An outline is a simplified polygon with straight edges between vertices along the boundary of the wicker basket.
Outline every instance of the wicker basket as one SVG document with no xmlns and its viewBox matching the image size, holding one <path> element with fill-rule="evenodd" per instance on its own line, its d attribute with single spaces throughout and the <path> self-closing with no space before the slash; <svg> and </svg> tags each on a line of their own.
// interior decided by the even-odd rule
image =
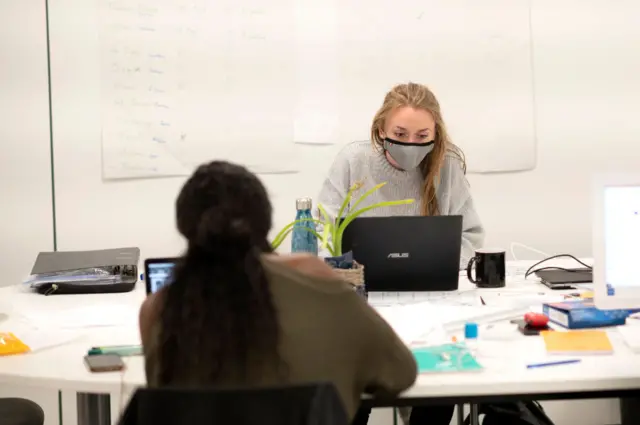
<svg viewBox="0 0 640 425">
<path fill-rule="evenodd" d="M 364 266 L 354 261 L 354 267 L 350 269 L 340 269 L 336 268 L 334 269 L 340 278 L 350 283 L 354 286 L 358 287 L 364 285 Z"/>
</svg>

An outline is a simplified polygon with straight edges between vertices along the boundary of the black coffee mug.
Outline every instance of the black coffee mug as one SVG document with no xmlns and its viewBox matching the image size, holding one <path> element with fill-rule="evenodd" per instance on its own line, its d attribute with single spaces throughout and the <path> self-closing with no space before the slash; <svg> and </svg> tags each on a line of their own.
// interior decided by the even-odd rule
<svg viewBox="0 0 640 425">
<path fill-rule="evenodd" d="M 475 251 L 475 256 L 470 259 L 466 269 L 468 280 L 481 288 L 498 288 L 505 287 L 506 283 L 506 255 L 504 250 L 494 249 L 479 249 Z M 472 271 L 475 267 L 475 279 L 472 275 Z"/>
</svg>

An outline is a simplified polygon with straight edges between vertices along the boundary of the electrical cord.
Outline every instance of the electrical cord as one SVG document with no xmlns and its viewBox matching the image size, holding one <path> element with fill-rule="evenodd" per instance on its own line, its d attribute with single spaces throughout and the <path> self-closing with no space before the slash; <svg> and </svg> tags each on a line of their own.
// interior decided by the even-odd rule
<svg viewBox="0 0 640 425">
<path fill-rule="evenodd" d="M 589 270 L 592 270 L 592 267 L 570 254 L 558 254 L 546 258 L 536 263 L 529 267 L 525 273 L 525 279 L 532 274 L 538 271 L 549 270 L 559 270 L 569 272 L 584 272 L 584 269 L 572 269 L 563 267 L 555 266 L 548 266 L 537 268 L 536 267 L 550 260 L 560 258 L 569 258 L 575 261 Z"/>
<path fill-rule="evenodd" d="M 526 249 L 530 251 L 541 255 L 545 258 L 550 256 L 550 254 L 544 252 L 524 244 L 517 242 L 512 242 L 510 245 L 510 252 L 513 259 L 513 260 L 518 261 L 518 259 L 515 253 L 515 248 L 517 247 Z"/>
</svg>

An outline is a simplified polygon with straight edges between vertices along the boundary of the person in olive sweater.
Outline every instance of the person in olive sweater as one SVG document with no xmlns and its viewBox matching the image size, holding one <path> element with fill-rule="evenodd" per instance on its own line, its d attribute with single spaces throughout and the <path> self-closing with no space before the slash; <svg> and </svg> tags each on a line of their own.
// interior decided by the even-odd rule
<svg viewBox="0 0 640 425">
<path fill-rule="evenodd" d="M 264 187 L 257 177 L 243 167 L 223 162 L 213 162 L 199 167 L 185 184 L 176 202 L 177 227 L 188 243 L 188 248 L 176 267 L 172 283 L 146 299 L 140 310 L 140 329 L 146 366 L 147 384 L 152 387 L 245 386 L 250 387 L 325 381 L 335 385 L 350 419 L 355 417 L 363 393 L 379 396 L 394 396 L 410 387 L 417 377 L 417 367 L 413 355 L 392 329 L 355 291 L 352 285 L 339 279 L 321 259 L 307 255 L 277 256 L 269 252 L 267 239 L 271 226 L 271 205 Z"/>
</svg>

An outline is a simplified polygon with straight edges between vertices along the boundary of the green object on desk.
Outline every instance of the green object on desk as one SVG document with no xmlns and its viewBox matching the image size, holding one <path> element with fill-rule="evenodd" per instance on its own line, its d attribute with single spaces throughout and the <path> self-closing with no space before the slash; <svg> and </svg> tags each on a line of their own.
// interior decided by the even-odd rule
<svg viewBox="0 0 640 425">
<path fill-rule="evenodd" d="M 114 354 L 122 357 L 143 355 L 141 345 L 130 345 L 128 346 L 115 346 L 93 347 L 88 351 L 88 355 L 93 355 Z"/>
<path fill-rule="evenodd" d="M 430 347 L 417 348 L 412 350 L 418 366 L 419 373 L 442 372 L 460 372 L 481 371 L 482 367 L 468 349 L 464 343 L 456 343 L 454 344 L 447 344 Z"/>
</svg>

